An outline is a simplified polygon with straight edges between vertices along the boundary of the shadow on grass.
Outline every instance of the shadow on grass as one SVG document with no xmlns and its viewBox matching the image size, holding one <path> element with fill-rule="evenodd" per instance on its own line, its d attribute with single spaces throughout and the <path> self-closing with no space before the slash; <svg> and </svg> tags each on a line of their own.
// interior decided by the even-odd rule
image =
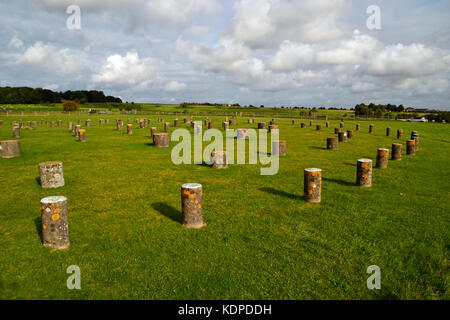
<svg viewBox="0 0 450 320">
<path fill-rule="evenodd" d="M 356 167 L 356 164 L 354 163 L 347 162 L 343 162 L 344 165 Z"/>
<path fill-rule="evenodd" d="M 35 179 L 38 185 L 41 186 L 41 184 L 40 177 L 36 177 Z"/>
<path fill-rule="evenodd" d="M 303 196 L 296 195 L 288 193 L 284 191 L 277 190 L 269 187 L 265 187 L 263 188 L 259 188 L 259 190 L 265 192 L 280 196 L 282 196 L 291 199 L 298 200 L 302 200 L 303 198 Z"/>
<path fill-rule="evenodd" d="M 309 148 L 321 150 L 328 150 L 326 149 L 328 148 L 324 147 L 310 146 Z"/>
<path fill-rule="evenodd" d="M 182 223 L 181 214 L 177 209 L 163 202 L 156 202 L 151 205 L 154 209 L 170 219 L 181 224 Z"/>
<path fill-rule="evenodd" d="M 41 217 L 38 217 L 34 219 L 35 227 L 36 227 L 36 231 L 38 234 L 40 238 L 42 244 L 43 240 L 42 229 L 42 222 Z"/>
<path fill-rule="evenodd" d="M 333 182 L 341 185 L 348 186 L 356 186 L 356 184 L 352 182 L 347 181 L 340 179 L 336 179 L 323 177 L 321 178 L 325 181 Z"/>
</svg>

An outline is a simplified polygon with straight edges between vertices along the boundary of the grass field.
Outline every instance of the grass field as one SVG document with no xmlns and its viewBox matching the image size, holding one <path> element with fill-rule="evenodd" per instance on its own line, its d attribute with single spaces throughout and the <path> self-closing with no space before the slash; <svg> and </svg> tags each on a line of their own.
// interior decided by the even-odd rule
<svg viewBox="0 0 450 320">
<path fill-rule="evenodd" d="M 260 176 L 260 165 L 233 165 L 224 170 L 216 170 L 204 165 L 174 165 L 170 159 L 171 148 L 154 148 L 149 137 L 150 129 L 135 129 L 132 136 L 114 129 L 116 116 L 89 116 L 94 124 L 87 129 L 87 142 L 80 144 L 67 128 L 67 121 L 89 118 L 83 116 L 22 117 L 22 120 L 63 119 L 63 128 L 40 125 L 34 130 L 21 130 L 22 157 L 0 160 L 0 299 L 448 299 L 449 218 L 450 128 L 446 124 L 375 121 L 375 134 L 368 134 L 369 122 L 361 121 L 361 131 L 346 144 L 340 143 L 338 152 L 326 150 L 326 136 L 332 136 L 339 121 L 331 121 L 331 127 L 316 132 L 315 127 L 300 128 L 300 124 L 292 126 L 289 119 L 277 119 L 281 138 L 287 141 L 287 156 L 280 159 L 280 170 L 276 176 Z M 52 195 L 63 195 L 68 198 L 71 245 L 69 250 L 53 251 L 41 245 L 39 199 Z M 373 188 L 363 189 L 355 186 L 357 158 L 375 159 L 377 148 L 392 146 L 397 128 L 404 129 L 403 161 L 391 162 L 386 170 L 373 169 Z M 198 230 L 185 229 L 181 224 L 180 185 L 187 182 L 197 182 L 203 185 L 203 217 L 208 226 Z M 66 186 L 55 190 L 41 189 L 38 180 L 38 163 L 52 160 L 63 161 Z M 303 168 L 316 167 L 323 169 L 322 203 L 313 205 L 303 201 Z M 66 268 L 77 264 L 81 269 L 81 290 L 68 290 Z M 377 264 L 381 269 L 381 290 L 368 290 L 366 268 Z M 415 156 L 407 156 L 405 142 L 413 129 L 420 132 L 420 149 Z M 0 117 L 5 123 L 0 129 L 0 140 L 12 139 L 11 122 L 20 118 Z M 236 128 L 257 126 L 247 124 L 247 118 L 239 118 Z M 224 117 L 212 117 L 214 127 L 219 129 Z M 149 116 L 153 125 L 163 130 L 163 123 L 157 122 L 157 116 Z M 110 118 L 110 125 L 99 125 L 98 118 Z M 345 128 L 355 129 L 355 121 L 345 121 Z M 393 137 L 385 137 L 385 129 L 392 126 Z M 164 116 L 172 126 L 174 116 Z M 121 115 L 122 120 L 137 117 Z"/>
</svg>

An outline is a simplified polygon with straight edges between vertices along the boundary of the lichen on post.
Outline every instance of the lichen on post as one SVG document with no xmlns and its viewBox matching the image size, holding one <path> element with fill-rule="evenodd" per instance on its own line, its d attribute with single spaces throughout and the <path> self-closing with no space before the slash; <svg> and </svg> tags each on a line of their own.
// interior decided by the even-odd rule
<svg viewBox="0 0 450 320">
<path fill-rule="evenodd" d="M 44 246 L 56 249 L 65 249 L 70 246 L 68 220 L 67 198 L 60 196 L 45 197 L 40 201 L 41 207 L 42 235 Z"/>
<path fill-rule="evenodd" d="M 304 200 L 310 203 L 319 203 L 321 200 L 321 184 L 322 170 L 317 168 L 308 168 L 304 170 Z"/>
<path fill-rule="evenodd" d="M 402 144 L 400 143 L 393 143 L 392 146 L 392 151 L 391 160 L 401 160 L 402 156 Z"/>
<path fill-rule="evenodd" d="M 338 150 L 338 138 L 336 137 L 328 137 L 327 140 L 327 149 L 332 150 Z"/>
<path fill-rule="evenodd" d="M 361 187 L 371 187 L 372 185 L 372 160 L 368 159 L 359 159 L 357 162 L 357 180 L 356 184 Z"/>
<path fill-rule="evenodd" d="M 189 183 L 181 185 L 181 189 L 182 215 L 182 223 L 185 227 L 190 228 L 201 228 L 206 225 L 203 222 L 202 211 L 203 207 L 202 196 L 202 185 L 197 183 Z"/>
<path fill-rule="evenodd" d="M 410 155 L 415 155 L 415 142 L 417 141 L 413 140 L 408 140 L 407 143 L 407 154 Z"/>
<path fill-rule="evenodd" d="M 377 152 L 376 167 L 376 168 L 383 169 L 387 168 L 388 164 L 389 149 L 381 148 L 379 148 Z"/>
<path fill-rule="evenodd" d="M 63 168 L 63 163 L 59 161 L 49 161 L 51 162 L 46 162 L 38 164 L 40 179 L 40 184 L 42 188 L 56 188 L 63 187 L 65 184 Z"/>
<path fill-rule="evenodd" d="M 211 152 L 211 158 L 210 163 L 213 168 L 219 169 L 228 168 L 227 158 L 226 155 L 226 151 L 215 151 Z"/>
<path fill-rule="evenodd" d="M 21 156 L 20 142 L 16 140 L 6 140 L 4 141 L 0 141 L 0 157 L 3 158 L 10 158 L 17 157 Z"/>
<path fill-rule="evenodd" d="M 80 142 L 86 142 L 86 130 L 84 129 L 80 129 L 78 132 L 78 138 Z"/>
</svg>

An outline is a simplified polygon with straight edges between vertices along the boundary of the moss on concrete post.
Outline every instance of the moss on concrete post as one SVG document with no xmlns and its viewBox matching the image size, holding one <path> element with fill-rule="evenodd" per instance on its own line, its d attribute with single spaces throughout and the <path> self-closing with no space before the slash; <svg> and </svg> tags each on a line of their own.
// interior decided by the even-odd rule
<svg viewBox="0 0 450 320">
<path fill-rule="evenodd" d="M 338 138 L 336 137 L 328 137 L 327 140 L 327 149 L 332 150 L 338 150 Z"/>
<path fill-rule="evenodd" d="M 169 134 L 167 133 L 157 133 L 153 135 L 154 143 L 155 146 L 160 147 L 169 147 Z"/>
<path fill-rule="evenodd" d="M 21 153 L 20 142 L 16 140 L 6 140 L 4 141 L 0 141 L 0 158 L 10 158 L 17 157 L 21 156 Z"/>
<path fill-rule="evenodd" d="M 280 156 L 286 156 L 286 149 L 287 149 L 285 140 L 280 140 L 276 141 L 273 141 L 272 144 L 272 150 L 271 155 Z"/>
<path fill-rule="evenodd" d="M 202 211 L 203 207 L 202 196 L 202 185 L 195 183 L 182 184 L 181 189 L 182 215 L 182 223 L 185 227 L 190 228 L 201 228 L 206 225 L 203 222 Z"/>
<path fill-rule="evenodd" d="M 371 187 L 372 185 L 372 160 L 368 159 L 359 159 L 357 162 L 357 183 L 356 181 L 357 186 L 364 187 Z"/>
<path fill-rule="evenodd" d="M 211 166 L 216 169 L 219 169 L 228 168 L 227 158 L 226 153 L 226 151 L 214 151 L 212 152 L 211 153 Z"/>
<path fill-rule="evenodd" d="M 389 149 L 381 148 L 379 148 L 377 152 L 376 167 L 376 168 L 383 169 L 387 168 L 388 164 Z"/>
<path fill-rule="evenodd" d="M 415 140 L 408 140 L 407 143 L 407 155 L 415 155 Z"/>
<path fill-rule="evenodd" d="M 63 163 L 59 161 L 49 161 L 51 162 L 46 162 L 38 164 L 40 180 L 40 184 L 42 188 L 56 188 L 63 187 L 65 184 L 63 168 Z"/>
<path fill-rule="evenodd" d="M 400 143 L 393 143 L 392 146 L 392 151 L 391 160 L 401 160 L 402 156 L 402 144 Z"/>
<path fill-rule="evenodd" d="M 46 247 L 57 249 L 65 249 L 70 246 L 68 220 L 67 198 L 60 196 L 44 197 L 40 202 L 42 227 L 43 245 Z"/>
<path fill-rule="evenodd" d="M 315 168 L 308 168 L 304 170 L 304 201 L 311 203 L 319 203 L 321 200 L 321 184 L 322 170 Z"/>
</svg>

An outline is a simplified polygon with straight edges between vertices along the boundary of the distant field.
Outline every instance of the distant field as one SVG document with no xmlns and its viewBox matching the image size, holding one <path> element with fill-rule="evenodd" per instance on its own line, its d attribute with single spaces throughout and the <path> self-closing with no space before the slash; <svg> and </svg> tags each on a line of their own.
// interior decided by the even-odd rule
<svg viewBox="0 0 450 320">
<path fill-rule="evenodd" d="M 63 119 L 63 127 L 52 128 L 40 124 L 36 130 L 21 130 L 22 157 L 0 160 L 0 299 L 449 299 L 448 274 L 450 213 L 450 130 L 448 125 L 436 123 L 410 123 L 395 121 L 375 121 L 375 134 L 368 134 L 369 121 L 361 121 L 361 131 L 347 143 L 340 143 L 338 152 L 326 150 L 326 138 L 333 135 L 340 121 L 332 120 L 330 128 L 325 128 L 325 121 L 314 121 L 325 129 L 316 132 L 315 127 L 300 128 L 300 123 L 293 126 L 290 119 L 277 119 L 281 138 L 287 141 L 287 156 L 280 159 L 280 170 L 276 176 L 260 176 L 260 165 L 231 165 L 228 169 L 215 170 L 205 165 L 175 165 L 170 161 L 171 148 L 157 148 L 152 145 L 149 128 L 135 129 L 132 137 L 115 129 L 115 119 L 137 119 L 139 115 L 47 115 L 43 112 L 33 116 L 0 116 L 0 140 L 12 139 L 11 120 Z M 63 195 L 68 198 L 71 245 L 69 250 L 58 252 L 42 247 L 39 200 L 50 195 Z M 355 186 L 357 158 L 375 159 L 378 147 L 390 148 L 398 128 L 404 129 L 403 161 L 390 161 L 387 170 L 373 169 L 373 188 L 363 189 Z M 208 226 L 199 230 L 186 229 L 181 225 L 180 185 L 187 182 L 197 182 L 203 185 L 203 217 Z M 43 190 L 37 182 L 39 162 L 63 160 L 66 186 L 55 190 Z M 323 169 L 322 202 L 313 206 L 303 201 L 303 168 L 315 167 Z M 80 144 L 67 128 L 67 121 L 93 119 L 93 125 L 87 129 L 87 142 Z M 71 265 L 81 266 L 82 290 L 66 289 L 66 268 Z M 368 290 L 366 268 L 377 264 L 381 269 L 381 290 Z M 415 156 L 407 156 L 405 142 L 413 129 L 420 132 L 420 149 Z M 157 106 L 147 105 L 146 110 L 183 111 L 172 105 Z M 256 124 L 248 126 L 246 117 L 238 117 L 236 128 L 256 128 Z M 153 125 L 161 132 L 164 124 L 157 121 L 158 115 L 149 115 Z M 215 128 L 220 128 L 223 116 L 211 116 Z M 356 121 L 346 120 L 345 129 L 354 129 Z M 110 118 L 110 124 L 100 125 L 99 118 Z M 385 137 L 386 127 L 392 127 L 393 136 Z M 172 126 L 175 116 L 163 116 Z M 203 106 L 187 111 L 205 110 Z"/>
</svg>

